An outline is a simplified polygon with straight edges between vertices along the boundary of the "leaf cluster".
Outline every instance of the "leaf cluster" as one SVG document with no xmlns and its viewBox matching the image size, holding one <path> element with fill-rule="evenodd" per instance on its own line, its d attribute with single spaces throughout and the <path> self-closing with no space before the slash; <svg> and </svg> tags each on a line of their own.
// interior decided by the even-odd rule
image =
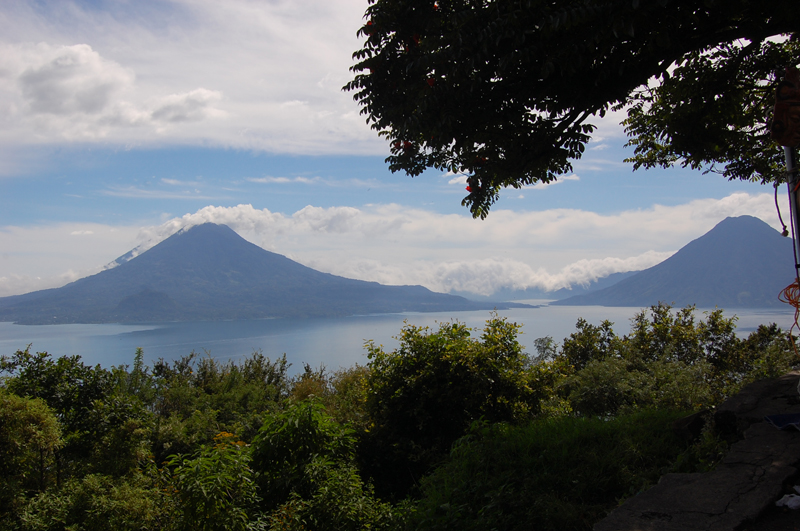
<svg viewBox="0 0 800 531">
<path fill-rule="evenodd" d="M 627 108 L 628 117 L 623 122 L 630 139 L 627 145 L 635 148 L 633 157 L 625 160 L 638 168 L 668 167 L 679 163 L 683 166 L 718 173 L 730 180 L 751 180 L 763 183 L 780 181 L 783 171 L 783 151 L 771 140 L 768 127 L 775 98 L 775 89 L 783 74 L 781 67 L 795 64 L 800 56 L 800 39 L 793 37 L 779 41 L 738 41 L 723 44 L 711 50 L 700 50 L 688 54 L 654 86 L 643 87 L 632 93 L 630 99 L 616 109 Z"/>
<path fill-rule="evenodd" d="M 734 111 L 737 104 L 757 106 L 760 100 L 749 100 L 757 91 L 738 88 L 740 79 L 754 86 L 765 83 L 768 64 L 774 71 L 789 50 L 771 54 L 780 44 L 764 45 L 763 61 L 737 61 L 743 75 L 721 69 L 717 78 L 735 82 L 721 85 L 723 104 L 699 108 L 699 98 L 681 109 L 675 120 L 644 119 L 651 126 L 643 128 L 636 112 L 648 114 L 650 106 L 638 106 L 651 79 L 666 77 L 674 65 L 684 65 L 665 93 L 686 93 L 698 86 L 692 66 L 703 63 L 698 58 L 710 56 L 712 64 L 734 51 L 743 39 L 760 47 L 768 38 L 796 31 L 800 16 L 793 1 L 711 0 L 700 3 L 688 0 L 630 1 L 569 0 L 555 3 L 541 0 L 372 0 L 359 33 L 365 40 L 362 48 L 353 54 L 355 78 L 343 88 L 354 93 L 370 126 L 389 141 L 392 155 L 387 158 L 390 169 L 415 176 L 430 167 L 467 176 L 468 194 L 462 202 L 475 217 L 485 217 L 503 186 L 519 188 L 537 182 L 550 182 L 572 170 L 572 162 L 581 157 L 595 127 L 591 117 L 604 115 L 610 107 L 635 103 L 629 129 L 644 150 L 663 134 L 679 143 L 672 151 L 668 143 L 660 161 L 690 153 L 689 165 L 718 162 L 744 149 L 743 144 L 723 152 L 714 149 L 726 134 L 707 140 L 695 149 L 686 133 L 695 131 L 697 123 L 709 123 L 708 131 L 741 130 L 755 111 L 747 110 L 748 119 L 740 120 Z M 752 178 L 747 169 L 765 170 L 766 160 L 730 166 L 731 178 Z M 674 129 L 664 131 L 664 122 Z M 660 102 L 658 86 L 654 98 Z"/>
<path fill-rule="evenodd" d="M 370 359 L 368 380 L 369 392 L 366 403 L 367 414 L 371 422 L 363 439 L 361 455 L 367 473 L 376 479 L 380 494 L 401 498 L 411 489 L 416 481 L 447 455 L 453 442 L 465 434 L 473 422 L 517 422 L 530 418 L 538 412 L 537 396 L 529 384 L 529 374 L 526 370 L 527 359 L 517 339 L 519 325 L 496 316 L 489 320 L 479 338 L 471 338 L 471 329 L 458 322 L 441 323 L 437 332 L 407 324 L 399 337 L 400 347 L 389 353 L 374 344 L 368 345 Z"/>
</svg>

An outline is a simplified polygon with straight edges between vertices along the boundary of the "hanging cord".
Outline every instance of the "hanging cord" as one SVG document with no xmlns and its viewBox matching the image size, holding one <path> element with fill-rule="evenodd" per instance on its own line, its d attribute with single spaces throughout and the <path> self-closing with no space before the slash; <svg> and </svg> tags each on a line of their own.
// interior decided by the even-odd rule
<svg viewBox="0 0 800 531">
<path fill-rule="evenodd" d="M 779 221 L 782 227 L 781 235 L 784 237 L 788 237 L 788 231 L 787 227 L 782 218 L 781 211 L 779 206 L 778 197 L 778 191 L 779 185 L 784 181 L 780 180 L 776 180 L 774 184 L 774 201 Z M 797 260 L 794 261 L 797 262 Z"/>
<path fill-rule="evenodd" d="M 797 237 L 794 220 L 795 218 L 792 208 L 793 201 L 789 200 L 790 214 L 790 222 L 792 235 L 795 270 L 795 279 L 793 283 L 782 290 L 778 297 L 780 301 L 790 304 L 795 310 L 794 321 L 788 333 L 795 353 L 795 357 L 798 357 L 798 349 L 792 332 L 797 328 L 800 332 L 800 288 L 800 265 L 798 262 L 797 245 L 796 247 Z M 777 196 L 777 189 L 780 183 L 779 181 L 775 187 L 775 202 L 781 224 L 783 227 L 782 235 L 787 236 L 786 226 L 783 222 L 778 205 Z M 794 167 L 792 170 L 785 172 L 785 180 L 789 186 L 792 181 L 792 174 L 796 174 L 798 170 Z M 790 197 L 800 189 L 800 179 L 798 179 L 793 190 L 790 191 Z M 798 389 L 800 392 L 800 385 Z"/>
<path fill-rule="evenodd" d="M 782 302 L 790 304 L 795 309 L 794 322 L 788 332 L 796 356 L 799 356 L 794 338 L 793 333 L 796 327 L 800 332 L 800 324 L 797 323 L 800 318 L 800 284 L 796 278 L 793 283 L 785 288 L 781 291 L 778 298 Z"/>
</svg>

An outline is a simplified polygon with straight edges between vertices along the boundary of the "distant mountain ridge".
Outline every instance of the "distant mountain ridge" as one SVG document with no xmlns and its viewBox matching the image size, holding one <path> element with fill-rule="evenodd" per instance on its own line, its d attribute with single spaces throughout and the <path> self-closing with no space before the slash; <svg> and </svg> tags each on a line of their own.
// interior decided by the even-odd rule
<svg viewBox="0 0 800 531">
<path fill-rule="evenodd" d="M 648 306 L 661 302 L 684 306 L 693 304 L 702 308 L 774 308 L 787 307 L 777 299 L 780 291 L 794 281 L 792 240 L 781 236 L 778 232 L 760 219 L 751 216 L 728 217 L 706 234 L 686 245 L 664 262 L 624 279 L 608 288 L 550 303 L 557 305 Z"/>
<path fill-rule="evenodd" d="M 0 321 L 12 321 L 23 324 L 134 322 L 247 319 L 283 317 L 338 316 L 415 311 L 462 311 L 526 306 L 512 303 L 473 302 L 461 297 L 433 292 L 421 286 L 391 286 L 340 277 L 314 270 L 246 241 L 227 226 L 208 223 L 182 230 L 146 251 L 130 259 L 117 259 L 117 266 L 59 288 L 0 298 Z"/>
</svg>

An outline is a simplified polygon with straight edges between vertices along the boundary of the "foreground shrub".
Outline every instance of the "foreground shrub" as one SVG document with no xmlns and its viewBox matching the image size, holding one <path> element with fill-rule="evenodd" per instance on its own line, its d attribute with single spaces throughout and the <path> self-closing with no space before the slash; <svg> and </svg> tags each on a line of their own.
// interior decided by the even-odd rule
<svg viewBox="0 0 800 531">
<path fill-rule="evenodd" d="M 153 443 L 153 452 L 158 463 L 168 455 L 190 453 L 196 450 L 198 446 L 211 443 L 215 435 L 221 432 L 230 432 L 246 442 L 251 442 L 263 422 L 265 414 L 278 408 L 278 403 L 286 397 L 288 386 L 288 364 L 285 355 L 273 361 L 256 351 L 240 362 L 229 361 L 224 364 L 208 356 L 198 357 L 194 352 L 170 363 L 160 359 L 154 365 L 150 381 L 155 390 L 152 407 L 159 420 Z"/>
<path fill-rule="evenodd" d="M 561 392 L 566 392 L 573 412 L 587 416 L 611 417 L 620 413 L 627 413 L 640 408 L 675 410 L 699 410 L 714 403 L 714 394 L 708 382 L 709 364 L 703 361 L 687 364 L 680 361 L 667 361 L 657 360 L 640 367 L 632 366 L 628 361 L 618 358 L 610 358 L 602 361 L 592 360 L 579 372 L 565 381 Z"/>
<path fill-rule="evenodd" d="M 91 474 L 79 479 L 71 479 L 60 488 L 41 493 L 31 500 L 21 512 L 19 523 L 12 528 L 22 531 L 61 531 L 65 530 L 88 531 L 163 529 L 171 516 L 162 493 L 151 478 L 138 474 L 125 478 L 117 478 L 96 474 Z"/>
<path fill-rule="evenodd" d="M 268 517 L 269 528 L 276 531 L 323 531 L 374 530 L 394 528 L 399 518 L 391 506 L 376 499 L 371 486 L 363 483 L 354 462 L 355 440 L 352 430 L 337 423 L 326 411 L 321 400 L 312 399 L 291 404 L 282 412 L 268 417 L 252 445 L 252 462 L 262 502 L 260 508 Z"/>
<path fill-rule="evenodd" d="M 364 485 L 355 467 L 350 464 L 333 462 L 319 457 L 312 460 L 306 467 L 306 473 L 312 494 L 305 499 L 295 492 L 269 518 L 271 531 L 350 531 L 396 529 L 402 520 L 402 514 L 394 510 L 390 504 L 381 502 L 375 498 L 371 487 Z"/>
<path fill-rule="evenodd" d="M 305 499 L 312 498 L 316 487 L 306 469 L 315 460 L 322 459 L 331 462 L 351 462 L 353 455 L 355 442 L 352 431 L 338 424 L 327 414 L 320 402 L 312 400 L 289 405 L 286 410 L 268 417 L 253 443 L 252 452 L 252 466 L 256 473 L 256 479 L 265 512 L 270 512 L 285 502 L 293 494 Z"/>
<path fill-rule="evenodd" d="M 28 349 L 18 351 L 9 357 L 0 355 L 0 372 L 9 374 L 4 383 L 7 390 L 21 397 L 38 398 L 46 402 L 58 419 L 62 437 L 61 444 L 55 453 L 57 475 L 59 480 L 82 474 L 91 471 L 93 452 L 105 434 L 98 430 L 98 419 L 94 414 L 94 402 L 106 399 L 113 391 L 113 380 L 111 372 L 98 366 L 92 367 L 85 365 L 79 356 L 62 357 L 55 359 L 46 352 L 32 354 Z"/>
<path fill-rule="evenodd" d="M 539 397 L 531 386 L 531 374 L 527 370 L 528 359 L 517 340 L 519 325 L 496 317 L 488 321 L 479 339 L 471 338 L 471 329 L 458 322 L 442 323 L 438 331 L 431 333 L 428 329 L 407 325 L 399 337 L 400 347 L 389 353 L 371 343 L 368 347 L 370 356 L 366 405 L 369 421 L 368 430 L 362 441 L 360 454 L 368 474 L 375 479 L 379 494 L 401 499 L 420 478 L 447 455 L 453 442 L 463 435 L 472 423 L 480 419 L 490 422 L 515 422 L 530 418 L 538 411 Z"/>
<path fill-rule="evenodd" d="M 205 447 L 189 458 L 173 457 L 168 464 L 172 467 L 170 489 L 177 504 L 177 516 L 174 528 L 181 531 L 244 531 L 257 528 L 249 516 L 257 506 L 258 500 L 252 471 L 249 466 L 250 457 L 247 447 L 230 433 L 221 433 L 216 436 L 214 445 Z"/>
<path fill-rule="evenodd" d="M 12 518 L 18 506 L 24 504 L 26 496 L 43 491 L 55 481 L 54 464 L 54 453 L 61 444 L 59 427 L 55 415 L 43 400 L 22 398 L 0 387 L 0 521 Z"/>
<path fill-rule="evenodd" d="M 674 311 L 669 305 L 658 304 L 633 316 L 630 334 L 622 337 L 616 336 L 607 320 L 598 328 L 580 319 L 576 325 L 577 331 L 565 339 L 563 348 L 549 364 L 562 363 L 564 377 L 557 389 L 558 395 L 569 402 L 569 411 L 581 415 L 607 417 L 641 408 L 655 408 L 697 410 L 713 406 L 739 391 L 743 385 L 760 378 L 775 377 L 788 371 L 799 361 L 791 337 L 775 325 L 761 326 L 744 341 L 735 336 L 735 317 L 725 318 L 721 310 L 707 312 L 704 319 L 696 320 L 694 306 Z"/>
<path fill-rule="evenodd" d="M 450 460 L 421 482 L 423 495 L 410 518 L 408 529 L 433 530 L 551 530 L 555 531 L 588 530 L 623 498 L 634 494 L 655 482 L 687 446 L 672 433 L 671 423 L 685 413 L 662 411 L 640 411 L 608 421 L 598 419 L 566 417 L 536 421 L 524 426 L 498 425 L 487 427 L 461 440 L 454 448 Z"/>
</svg>

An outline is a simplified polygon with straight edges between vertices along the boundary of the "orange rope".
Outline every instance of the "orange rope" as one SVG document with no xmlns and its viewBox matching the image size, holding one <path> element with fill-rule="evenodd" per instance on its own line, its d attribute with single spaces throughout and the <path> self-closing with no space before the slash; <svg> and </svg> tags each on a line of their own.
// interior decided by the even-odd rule
<svg viewBox="0 0 800 531">
<path fill-rule="evenodd" d="M 792 332 L 797 328 L 800 332 L 800 325 L 797 320 L 800 319 L 800 278 L 796 278 L 792 284 L 783 289 L 779 295 L 779 301 L 790 304 L 795 310 L 794 322 L 788 333 L 790 337 L 796 356 L 798 355 L 797 349 Z"/>
</svg>

